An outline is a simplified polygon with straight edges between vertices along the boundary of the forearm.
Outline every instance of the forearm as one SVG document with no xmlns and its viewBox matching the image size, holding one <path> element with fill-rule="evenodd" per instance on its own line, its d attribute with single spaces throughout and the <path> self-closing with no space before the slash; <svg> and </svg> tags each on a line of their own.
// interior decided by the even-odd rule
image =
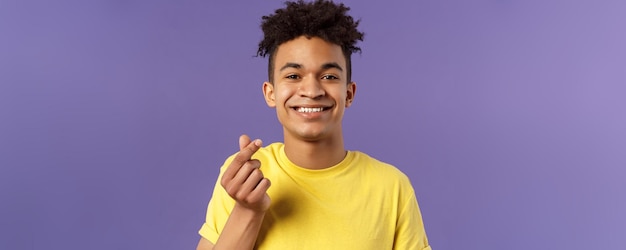
<svg viewBox="0 0 626 250">
<path fill-rule="evenodd" d="M 240 206 L 236 203 L 213 249 L 215 250 L 228 249 L 253 249 L 264 218 L 265 212 L 254 211 Z"/>
</svg>

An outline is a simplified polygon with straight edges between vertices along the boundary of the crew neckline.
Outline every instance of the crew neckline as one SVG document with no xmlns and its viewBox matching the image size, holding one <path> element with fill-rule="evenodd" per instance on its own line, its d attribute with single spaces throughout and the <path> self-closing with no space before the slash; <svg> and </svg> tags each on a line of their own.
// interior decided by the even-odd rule
<svg viewBox="0 0 626 250">
<path fill-rule="evenodd" d="M 284 149 L 285 147 L 284 143 L 281 143 L 278 151 L 279 155 L 278 159 L 285 169 L 291 172 L 304 175 L 313 176 L 324 176 L 333 175 L 341 172 L 347 168 L 355 157 L 354 151 L 346 150 L 346 156 L 337 164 L 327 168 L 321 169 L 308 169 L 297 165 L 290 160 L 287 156 Z"/>
</svg>

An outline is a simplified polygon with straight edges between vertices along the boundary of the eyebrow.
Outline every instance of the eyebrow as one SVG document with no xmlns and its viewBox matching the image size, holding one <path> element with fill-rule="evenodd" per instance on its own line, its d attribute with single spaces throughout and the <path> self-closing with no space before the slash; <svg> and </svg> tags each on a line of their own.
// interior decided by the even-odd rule
<svg viewBox="0 0 626 250">
<path fill-rule="evenodd" d="M 281 67 L 279 71 L 282 71 L 288 68 L 293 68 L 298 69 L 302 68 L 302 65 L 297 63 L 288 63 L 290 62 L 287 63 L 283 66 Z"/>
<path fill-rule="evenodd" d="M 323 64 L 321 68 L 325 70 L 334 68 L 340 71 L 343 71 L 343 69 L 339 64 L 334 62 L 329 62 L 331 63 L 327 63 Z M 289 62 L 282 66 L 279 71 L 282 71 L 288 68 L 290 68 L 301 69 L 303 66 L 301 64 L 295 63 L 291 63 Z"/>
<path fill-rule="evenodd" d="M 326 63 L 322 65 L 322 69 L 326 70 L 327 69 L 335 68 L 336 69 L 343 72 L 343 71 L 342 67 L 337 63 L 334 62 L 330 63 Z"/>
</svg>

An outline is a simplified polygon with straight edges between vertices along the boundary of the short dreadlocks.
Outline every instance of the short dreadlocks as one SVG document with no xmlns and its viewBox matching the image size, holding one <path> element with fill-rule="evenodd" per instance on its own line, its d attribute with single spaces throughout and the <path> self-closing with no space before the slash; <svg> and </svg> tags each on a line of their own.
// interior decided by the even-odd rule
<svg viewBox="0 0 626 250">
<path fill-rule="evenodd" d="M 301 0 L 296 2 L 287 1 L 285 8 L 276 10 L 274 14 L 262 17 L 262 22 L 261 27 L 264 34 L 264 38 L 259 44 L 257 55 L 264 57 L 269 55 L 268 72 L 270 82 L 273 83 L 274 57 L 277 49 L 280 45 L 303 35 L 309 38 L 314 37 L 318 37 L 326 41 L 340 46 L 346 60 L 347 74 L 348 83 L 351 82 L 351 54 L 362 50 L 354 45 L 359 41 L 363 41 L 364 33 L 358 31 L 357 27 L 360 21 L 356 21 L 345 13 L 351 9 L 343 4 L 336 4 L 328 0 L 318 0 L 308 3 Z"/>
</svg>

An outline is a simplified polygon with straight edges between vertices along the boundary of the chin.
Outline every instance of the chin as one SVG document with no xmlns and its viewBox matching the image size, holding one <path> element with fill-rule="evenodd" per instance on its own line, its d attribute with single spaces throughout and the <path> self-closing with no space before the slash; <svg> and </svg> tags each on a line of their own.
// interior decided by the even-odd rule
<svg viewBox="0 0 626 250">
<path fill-rule="evenodd" d="M 304 141 L 313 142 L 315 141 L 319 141 L 327 137 L 320 133 L 302 133 L 297 135 L 297 137 Z"/>
<path fill-rule="evenodd" d="M 328 137 L 328 135 L 325 131 L 311 130 L 304 131 L 300 130 L 302 131 L 295 131 L 291 134 L 295 136 L 294 137 L 299 139 L 303 141 L 312 142 L 323 140 L 323 139 Z"/>
</svg>

